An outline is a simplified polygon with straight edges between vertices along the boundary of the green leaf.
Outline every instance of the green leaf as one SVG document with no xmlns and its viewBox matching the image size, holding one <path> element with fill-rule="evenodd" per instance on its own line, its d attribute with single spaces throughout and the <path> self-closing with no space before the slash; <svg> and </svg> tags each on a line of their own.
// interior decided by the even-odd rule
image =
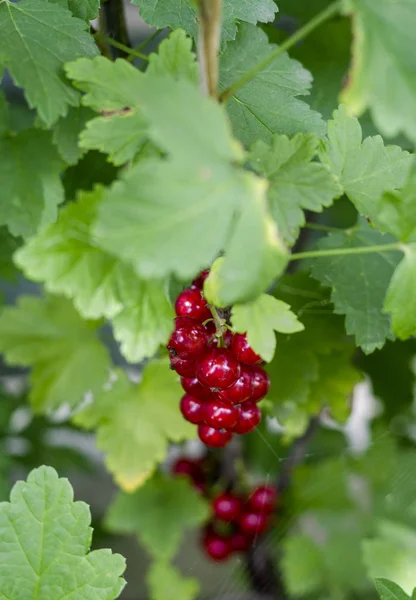
<svg viewBox="0 0 416 600">
<path fill-rule="evenodd" d="M 152 564 L 147 575 L 147 582 L 150 589 L 151 600 L 165 600 L 170 597 L 182 600 L 194 600 L 198 595 L 200 586 L 197 580 L 193 578 L 185 578 L 171 565 L 162 560 L 152 562 Z"/>
<path fill-rule="evenodd" d="M 173 29 L 182 28 L 196 39 L 198 32 L 198 12 L 192 0 L 185 0 L 181 3 L 179 11 L 175 0 L 132 0 L 133 4 L 138 5 L 140 15 L 147 24 L 159 28 L 169 27 Z M 239 20 L 255 24 L 257 21 L 264 22 L 269 22 L 274 20 L 277 7 L 273 0 L 257 0 L 253 2 L 249 0 L 224 0 L 223 7 L 222 37 L 224 41 L 236 38 L 237 24 Z"/>
<path fill-rule="evenodd" d="M 135 490 L 152 475 L 158 463 L 164 459 L 168 449 L 169 441 L 177 442 L 195 437 L 195 428 L 189 423 L 185 422 L 179 410 L 179 402 L 181 391 L 178 376 L 170 370 L 168 360 L 154 360 L 145 367 L 140 385 L 130 382 L 125 374 L 120 372 L 111 389 L 105 391 L 94 400 L 93 404 L 76 415 L 74 419 L 76 424 L 89 429 L 96 428 L 96 442 L 99 449 L 106 453 L 106 464 L 118 484 L 125 490 L 130 492 Z"/>
<path fill-rule="evenodd" d="M 141 281 L 130 265 L 111 255 L 96 246 L 90 234 L 90 228 L 102 198 L 102 188 L 96 188 L 94 192 L 80 194 L 78 201 L 70 204 L 61 210 L 57 223 L 48 226 L 37 236 L 31 239 L 16 255 L 15 260 L 29 278 L 44 283 L 47 290 L 53 293 L 62 294 L 72 299 L 76 307 L 85 318 L 97 319 L 101 317 L 112 319 L 115 337 L 121 344 L 122 353 L 132 363 L 154 355 L 161 343 L 166 343 L 171 332 L 173 313 L 162 281 Z"/>
<path fill-rule="evenodd" d="M 323 284 L 332 288 L 331 298 L 334 304 L 336 314 L 346 314 L 345 326 L 347 333 L 355 336 L 357 345 L 361 346 L 365 353 L 370 353 L 383 346 L 386 340 L 392 338 L 389 316 L 383 312 L 384 299 L 395 268 L 401 257 L 397 252 L 383 251 L 377 253 L 333 256 L 315 259 L 311 263 L 311 274 Z M 388 243 L 393 239 L 389 236 L 381 234 L 365 223 L 361 223 L 359 227 L 350 232 L 342 233 L 331 233 L 320 241 L 317 247 L 322 249 L 363 247 Z"/>
<path fill-rule="evenodd" d="M 74 407 L 80 403 L 87 391 L 97 392 L 102 388 L 109 375 L 109 359 L 105 349 L 98 340 L 96 334 L 96 324 L 82 320 L 74 309 L 71 303 L 64 299 L 50 297 L 45 299 L 29 296 L 20 296 L 17 306 L 4 308 L 0 317 L 0 348 L 9 364 L 16 364 L 32 367 L 30 400 L 36 412 L 49 412 L 65 404 Z"/>
<path fill-rule="evenodd" d="M 288 536 L 284 543 L 283 555 L 281 563 L 284 579 L 290 593 L 294 595 L 303 595 L 312 593 L 320 590 L 324 585 L 323 561 L 321 549 L 306 535 L 298 534 L 296 535 Z"/>
<path fill-rule="evenodd" d="M 416 243 L 403 245 L 402 249 L 404 253 L 404 257 L 397 267 L 394 273 L 387 291 L 384 306 L 385 311 L 391 313 L 392 325 L 393 332 L 401 339 L 406 339 L 416 334 Z"/>
<path fill-rule="evenodd" d="M 2 558 L 2 570 L 0 578 L 0 595 L 11 600 L 45 598 L 63 600 L 71 597 L 81 600 L 116 600 L 125 584 L 122 575 L 125 569 L 124 557 L 105 549 L 89 552 L 92 534 L 90 510 L 85 503 L 73 500 L 73 490 L 67 479 L 60 479 L 54 469 L 43 466 L 29 473 L 27 480 L 16 483 L 11 493 L 10 502 L 1 502 L 0 507 L 0 528 L 2 532 L 0 543 L 0 554 Z"/>
<path fill-rule="evenodd" d="M 9 109 L 7 101 L 4 95 L 4 93 L 0 92 L 0 136 L 2 136 L 9 130 L 10 126 L 10 120 Z"/>
<path fill-rule="evenodd" d="M 79 107 L 75 108 L 70 108 L 67 115 L 58 120 L 53 129 L 53 143 L 57 146 L 59 153 L 65 162 L 71 165 L 76 164 L 83 155 L 85 151 L 79 143 L 79 136 L 86 124 L 94 115 L 92 111 L 85 107 Z"/>
<path fill-rule="evenodd" d="M 198 84 L 198 66 L 196 62 L 196 57 L 192 50 L 193 43 L 192 38 L 188 37 L 183 30 L 177 29 L 171 33 L 169 37 L 162 41 L 158 48 L 157 53 L 151 53 L 149 57 L 148 67 L 146 71 L 146 75 L 165 76 L 170 76 L 180 80 L 186 80 L 194 84 Z"/>
<path fill-rule="evenodd" d="M 220 302 L 225 304 L 252 299 L 264 290 L 286 265 L 287 257 L 275 226 L 268 214 L 265 195 L 266 182 L 238 166 L 244 156 L 240 147 L 231 136 L 224 110 L 210 99 L 202 97 L 196 88 L 189 83 L 149 77 L 136 95 L 151 126 L 149 130 L 151 141 L 171 155 L 167 160 L 152 160 L 142 161 L 128 171 L 105 195 L 94 230 L 97 241 L 104 249 L 132 263 L 141 277 L 162 277 L 170 273 L 186 280 L 194 276 L 224 250 L 225 256 L 222 273 L 223 286 L 219 293 Z"/>
<path fill-rule="evenodd" d="M 342 99 L 353 113 L 359 115 L 369 108 L 378 129 L 385 135 L 391 137 L 401 132 L 405 133 L 409 139 L 416 142 L 416 85 L 414 77 L 416 66 L 416 57 L 409 50 L 413 43 L 414 31 L 416 27 L 416 15 L 413 5 L 405 0 L 380 0 L 376 5 L 370 0 L 346 0 L 345 5 L 346 11 L 351 12 L 354 36 L 353 55 L 360 58 L 353 61 L 349 76 L 349 82 L 342 94 Z"/>
<path fill-rule="evenodd" d="M 291 310 L 289 305 L 267 294 L 263 294 L 250 303 L 233 305 L 231 318 L 233 330 L 242 333 L 247 332 L 247 338 L 250 345 L 264 360 L 269 362 L 273 357 L 276 345 L 275 331 L 281 333 L 290 334 L 302 331 L 304 327 Z"/>
<path fill-rule="evenodd" d="M 297 62 L 284 53 L 237 91 L 228 102 L 227 107 L 235 135 L 245 144 L 249 145 L 260 138 L 270 144 L 274 133 L 285 134 L 291 136 L 297 133 L 315 133 L 322 137 L 325 133 L 325 125 L 318 113 L 310 110 L 308 105 L 296 97 L 308 95 L 312 79 L 311 74 Z M 274 50 L 275 46 L 268 43 L 266 34 L 256 27 L 242 24 L 240 27 L 235 41 L 227 44 L 220 60 L 220 89 L 225 90 Z"/>
<path fill-rule="evenodd" d="M 355 206 L 360 214 L 377 220 L 380 196 L 387 190 L 392 191 L 399 189 L 404 185 L 412 160 L 412 156 L 397 146 L 384 146 L 381 136 L 369 137 L 362 142 L 362 131 L 358 120 L 348 116 L 345 107 L 341 106 L 338 110 L 334 111 L 333 120 L 328 122 L 328 139 L 322 142 L 322 147 L 319 154 L 321 161 L 329 166 L 338 179 L 345 193 Z"/>
<path fill-rule="evenodd" d="M 0 187 L 2 191 L 0 203 L 0 224 L 7 225 L 13 235 L 30 236 L 46 224 L 56 220 L 57 214 L 57 207 L 64 199 L 64 190 L 59 176 L 64 164 L 53 144 L 50 132 L 30 129 L 16 135 L 0 138 Z"/>
<path fill-rule="evenodd" d="M 79 94 L 63 76 L 63 64 L 83 56 L 91 57 L 97 54 L 98 50 L 93 39 L 87 31 L 87 24 L 73 17 L 69 11 L 59 6 L 39 0 L 23 0 L 17 3 L 1 0 L 0 5 L 0 60 L 9 70 L 17 85 L 24 88 L 26 98 L 30 107 L 36 108 L 41 118 L 48 127 L 66 114 L 69 106 L 78 106 Z"/>
<path fill-rule="evenodd" d="M 184 478 L 172 478 L 157 473 L 133 494 L 119 493 L 110 508 L 106 518 L 106 525 L 110 532 L 128 534 L 136 533 L 143 544 L 154 557 L 165 559 L 171 559 L 176 553 L 187 529 L 200 525 L 209 518 L 209 504 Z"/>
<path fill-rule="evenodd" d="M 405 593 L 400 586 L 393 582 L 387 579 L 383 578 L 375 578 L 375 584 L 376 588 L 380 596 L 381 600 L 410 600 L 410 596 Z"/>
<path fill-rule="evenodd" d="M 300 227 L 305 224 L 304 210 L 310 210 L 316 212 L 322 212 L 323 208 L 331 205 L 334 198 L 341 195 L 342 189 L 326 165 L 312 161 L 317 151 L 318 138 L 314 135 L 297 134 L 292 140 L 283 135 L 274 135 L 270 145 L 259 141 L 252 146 L 249 159 L 256 172 L 268 178 L 270 182 L 268 195 L 273 217 L 278 224 L 282 234 L 286 240 L 292 243 L 296 240 Z"/>
<path fill-rule="evenodd" d="M 414 163 L 408 178 L 403 188 L 399 191 L 395 193 L 387 192 L 380 199 L 377 218 L 377 225 L 385 232 L 390 233 L 402 241 L 416 241 L 416 169 Z"/>
<path fill-rule="evenodd" d="M 12 236 L 5 227 L 0 227 L 0 246 L 1 250 L 0 255 L 0 278 L 10 281 L 16 280 L 18 272 L 13 262 L 13 255 L 19 245 L 17 239 Z"/>
<path fill-rule="evenodd" d="M 47 0 L 49 3 L 58 4 L 63 7 L 69 9 L 75 17 L 89 21 L 95 19 L 98 15 L 99 10 L 100 6 L 100 0 Z"/>
</svg>

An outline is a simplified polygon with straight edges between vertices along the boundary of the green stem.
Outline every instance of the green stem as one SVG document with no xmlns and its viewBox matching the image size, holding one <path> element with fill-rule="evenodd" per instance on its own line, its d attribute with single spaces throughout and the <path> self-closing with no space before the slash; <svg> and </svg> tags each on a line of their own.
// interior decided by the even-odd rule
<svg viewBox="0 0 416 600">
<path fill-rule="evenodd" d="M 249 81 L 268 66 L 276 59 L 286 51 L 293 47 L 296 43 L 302 40 L 321 24 L 328 20 L 339 12 L 341 8 L 341 1 L 337 0 L 318 14 L 306 24 L 297 31 L 272 52 L 236 81 L 228 88 L 222 92 L 219 98 L 220 102 L 226 102 L 240 89 Z"/>
<path fill-rule="evenodd" d="M 222 0 L 198 0 L 200 13 L 199 18 L 198 55 L 201 87 L 203 93 L 217 99 L 218 93 L 219 69 L 219 51 L 221 30 Z"/>
<path fill-rule="evenodd" d="M 216 328 L 216 336 L 218 339 L 218 346 L 221 347 L 224 345 L 223 340 L 223 336 L 225 329 L 225 320 L 221 318 L 215 306 L 211 305 L 208 305 L 212 313 Z"/>
<path fill-rule="evenodd" d="M 161 29 L 158 29 L 134 49 L 134 52 L 140 52 L 149 44 L 161 33 Z M 134 55 L 130 55 L 127 59 L 128 63 L 133 61 L 135 57 Z"/>
<path fill-rule="evenodd" d="M 355 226 L 348 228 L 344 228 L 332 226 L 329 226 L 324 224 L 314 223 L 310 223 L 306 222 L 302 227 L 308 229 L 312 230 L 321 231 L 325 232 L 350 233 L 354 230 Z"/>
<path fill-rule="evenodd" d="M 134 57 L 137 57 L 147 61 L 149 57 L 137 51 L 130 48 L 108 36 L 98 32 L 94 34 L 94 38 L 106 43 Z"/>
<path fill-rule="evenodd" d="M 290 258 L 290 261 L 313 258 L 324 258 L 332 256 L 363 254 L 388 251 L 394 250 L 399 251 L 403 251 L 404 245 L 398 242 L 397 243 L 385 244 L 370 246 L 346 248 L 341 248 L 329 250 L 321 250 L 301 252 L 292 254 Z"/>
</svg>

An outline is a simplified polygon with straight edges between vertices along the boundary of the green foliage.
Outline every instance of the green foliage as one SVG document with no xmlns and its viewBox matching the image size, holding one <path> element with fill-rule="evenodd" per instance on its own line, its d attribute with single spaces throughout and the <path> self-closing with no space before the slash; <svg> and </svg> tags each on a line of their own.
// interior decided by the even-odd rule
<svg viewBox="0 0 416 600">
<path fill-rule="evenodd" d="M 404 257 L 396 269 L 390 283 L 385 300 L 384 307 L 385 311 L 391 313 L 393 332 L 401 339 L 406 339 L 416 334 L 416 244 L 414 243 L 403 247 Z"/>
<path fill-rule="evenodd" d="M 410 596 L 409 596 L 395 583 L 387 579 L 383 578 L 376 578 L 375 583 L 377 590 L 380 596 L 381 600 L 409 600 Z"/>
<path fill-rule="evenodd" d="M 158 48 L 157 53 L 152 53 L 149 57 L 149 64 L 146 73 L 157 76 L 172 76 L 181 80 L 187 80 L 196 84 L 198 83 L 198 66 L 196 62 L 196 57 L 192 50 L 192 39 L 186 35 L 182 29 L 177 29 L 171 33 L 169 37 L 162 41 Z"/>
<path fill-rule="evenodd" d="M 162 560 L 154 562 L 150 568 L 147 579 L 151 594 L 151 600 L 164 600 L 170 596 L 184 600 L 193 600 L 198 596 L 199 590 L 199 586 L 197 580 L 193 578 L 183 578 L 175 568 L 171 565 Z"/>
<path fill-rule="evenodd" d="M 81 19 L 90 20 L 95 19 L 98 15 L 100 4 L 100 0 L 46 0 L 50 3 L 58 4 L 68 9 L 72 12 L 74 16 Z"/>
<path fill-rule="evenodd" d="M 74 422 L 82 427 L 96 430 L 96 441 L 98 448 L 105 453 L 107 466 L 117 482 L 123 489 L 130 492 L 136 489 L 151 476 L 157 466 L 166 456 L 169 441 L 177 442 L 195 437 L 195 429 L 183 419 L 178 409 L 178 401 L 181 395 L 178 375 L 169 369 L 167 360 L 159 359 L 151 362 L 145 367 L 140 385 L 132 383 L 124 372 L 117 372 L 117 378 L 108 389 L 96 396 L 93 403 L 80 411 L 74 418 Z"/>
<path fill-rule="evenodd" d="M 106 350 L 96 336 L 97 323 L 83 320 L 75 310 L 70 302 L 61 298 L 49 297 L 43 299 L 30 296 L 21 296 L 16 306 L 4 308 L 0 317 L 0 349 L 9 363 L 32 367 L 30 379 L 31 386 L 30 397 L 32 405 L 36 412 L 50 412 L 66 403 L 71 407 L 78 406 L 87 391 L 98 392 L 109 377 L 109 359 Z"/>
<path fill-rule="evenodd" d="M 67 115 L 59 120 L 55 125 L 53 131 L 53 142 L 57 147 L 60 154 L 64 161 L 71 165 L 75 165 L 85 153 L 85 149 L 79 144 L 79 135 L 84 128 L 86 124 L 95 114 L 89 109 L 81 106 L 82 107 L 70 108 Z"/>
<path fill-rule="evenodd" d="M 124 559 L 119 555 L 114 555 L 108 550 L 89 551 L 92 533 L 89 508 L 84 502 L 73 502 L 73 491 L 67 479 L 59 479 L 55 470 L 49 467 L 40 467 L 29 474 L 27 481 L 20 481 L 13 488 L 9 502 L 3 502 L 0 506 L 0 527 L 2 534 L 0 545 L 2 564 L 0 579 L 0 593 L 9 600 L 44 598 L 62 600 L 71 596 L 84 600 L 94 597 L 98 600 L 116 600 L 125 584 L 121 576 L 125 568 Z M 20 583 L 16 587 L 17 577 Z"/>
<path fill-rule="evenodd" d="M 379 199 L 379 208 L 377 221 L 381 229 L 391 234 L 402 241 L 407 242 L 416 241 L 416 171 L 414 163 L 404 186 L 397 193 L 387 192 Z"/>
</svg>

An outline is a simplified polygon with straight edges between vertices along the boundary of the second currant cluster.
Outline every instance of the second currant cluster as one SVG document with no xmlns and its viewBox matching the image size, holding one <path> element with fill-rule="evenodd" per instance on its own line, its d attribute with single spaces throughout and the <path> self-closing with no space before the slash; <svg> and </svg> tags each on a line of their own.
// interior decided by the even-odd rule
<svg viewBox="0 0 416 600">
<path fill-rule="evenodd" d="M 198 436 L 204 444 L 211 447 L 223 447 L 231 441 L 233 433 L 244 434 L 253 430 L 261 422 L 261 412 L 257 403 L 265 397 L 271 384 L 268 375 L 260 365 L 262 359 L 249 345 L 245 334 L 233 333 L 226 329 L 219 335 L 210 309 L 203 297 L 202 286 L 209 271 L 203 271 L 190 287 L 183 290 L 176 300 L 175 307 L 176 314 L 175 327 L 167 346 L 171 359 L 171 366 L 181 377 L 181 382 L 185 393 L 180 402 L 180 409 L 185 419 L 198 426 Z"/>
</svg>

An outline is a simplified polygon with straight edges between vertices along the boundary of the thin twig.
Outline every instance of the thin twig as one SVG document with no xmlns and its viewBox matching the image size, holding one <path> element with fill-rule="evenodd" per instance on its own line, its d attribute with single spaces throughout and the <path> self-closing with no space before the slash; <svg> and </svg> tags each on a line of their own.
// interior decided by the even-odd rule
<svg viewBox="0 0 416 600">
<path fill-rule="evenodd" d="M 105 43 L 117 49 L 122 50 L 125 55 L 130 55 L 134 58 L 140 58 L 147 61 L 148 60 L 148 56 L 141 53 L 128 47 L 114 39 L 110 37 L 99 32 L 97 32 L 93 35 L 95 39 Z"/>
</svg>

